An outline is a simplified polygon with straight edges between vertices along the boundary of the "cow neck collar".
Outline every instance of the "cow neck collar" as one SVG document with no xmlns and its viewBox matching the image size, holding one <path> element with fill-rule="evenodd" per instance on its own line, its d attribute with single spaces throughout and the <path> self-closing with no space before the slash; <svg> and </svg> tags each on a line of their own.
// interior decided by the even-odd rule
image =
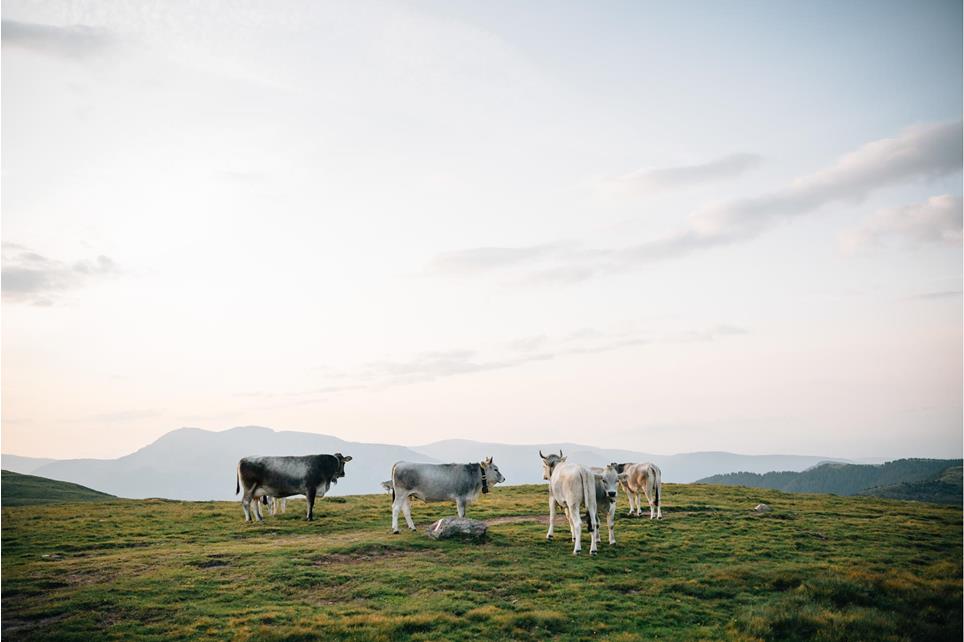
<svg viewBox="0 0 964 642">
<path fill-rule="evenodd" d="M 487 481 L 485 468 L 481 463 L 480 466 L 482 486 L 482 493 L 486 495 L 489 491 Z"/>
</svg>

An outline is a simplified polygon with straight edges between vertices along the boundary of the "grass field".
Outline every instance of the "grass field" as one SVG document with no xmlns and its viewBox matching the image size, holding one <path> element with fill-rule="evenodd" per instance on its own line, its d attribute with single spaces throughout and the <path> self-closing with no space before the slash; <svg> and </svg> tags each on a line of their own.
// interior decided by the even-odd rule
<svg viewBox="0 0 964 642">
<path fill-rule="evenodd" d="M 603 541 L 598 558 L 573 557 L 564 526 L 551 544 L 545 541 L 546 488 L 538 486 L 497 488 L 469 510 L 469 517 L 491 520 L 487 543 L 433 542 L 420 533 L 389 534 L 390 501 L 387 495 L 324 499 L 316 504 L 316 522 L 303 521 L 303 502 L 291 502 L 287 515 L 245 525 L 239 504 L 117 500 L 100 503 L 4 507 L 2 513 L 2 622 L 4 639 L 227 639 L 307 640 L 336 638 L 398 640 L 547 638 L 790 640 L 960 640 L 962 635 L 962 513 L 957 508 L 869 498 L 795 494 L 725 486 L 667 485 L 664 491 L 665 518 L 660 522 L 626 517 L 622 496 L 614 548 Z M 439 517 L 454 514 L 454 506 L 416 503 L 412 511 L 421 531 Z M 774 509 L 762 517 L 749 510 L 762 500 Z"/>
</svg>

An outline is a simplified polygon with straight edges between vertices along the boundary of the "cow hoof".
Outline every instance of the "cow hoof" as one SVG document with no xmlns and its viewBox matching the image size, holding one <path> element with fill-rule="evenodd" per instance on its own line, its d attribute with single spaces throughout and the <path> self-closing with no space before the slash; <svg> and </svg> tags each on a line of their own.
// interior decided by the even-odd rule
<svg viewBox="0 0 964 642">
<path fill-rule="evenodd" d="M 394 530 L 393 529 L 392 534 L 397 535 L 401 534 L 399 530 Z"/>
<path fill-rule="evenodd" d="M 590 551 L 590 555 L 592 556 L 596 556 L 597 555 L 597 551 Z"/>
<path fill-rule="evenodd" d="M 553 535 L 547 535 L 546 538 L 547 541 L 552 541 L 553 539 Z"/>
</svg>

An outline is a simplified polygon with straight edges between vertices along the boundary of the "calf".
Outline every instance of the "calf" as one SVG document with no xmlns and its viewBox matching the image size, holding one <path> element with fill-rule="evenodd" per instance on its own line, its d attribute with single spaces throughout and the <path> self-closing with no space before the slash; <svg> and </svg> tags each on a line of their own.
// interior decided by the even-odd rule
<svg viewBox="0 0 964 642">
<path fill-rule="evenodd" d="M 415 531 L 415 525 L 411 517 L 410 498 L 415 497 L 427 502 L 455 501 L 459 517 L 464 517 L 466 506 L 478 499 L 479 495 L 489 491 L 489 486 L 506 481 L 490 457 L 480 463 L 462 464 L 429 464 L 402 462 L 397 462 L 392 469 L 391 491 L 393 500 L 392 509 L 392 533 L 398 534 L 398 514 L 402 512 L 409 528 Z"/>
<path fill-rule="evenodd" d="M 274 516 L 280 513 L 286 513 L 286 504 L 287 498 L 283 497 L 269 497 L 269 502 L 270 514 Z"/>
<path fill-rule="evenodd" d="M 293 495 L 304 494 L 307 500 L 307 520 L 313 520 L 313 506 L 316 496 L 323 496 L 338 479 L 345 476 L 344 465 L 353 458 L 337 453 L 333 455 L 324 454 L 292 457 L 247 457 L 240 460 L 237 469 L 237 482 L 236 495 L 243 488 L 242 506 L 246 521 L 251 521 L 251 501 L 266 496 L 277 498 L 285 498 Z M 260 502 L 256 501 L 253 512 L 258 521 L 262 521 Z"/>
<path fill-rule="evenodd" d="M 597 539 L 593 532 L 598 529 L 598 523 L 595 479 L 589 469 L 581 465 L 567 462 L 560 449 L 559 455 L 551 454 L 547 456 L 543 455 L 540 450 L 539 454 L 543 461 L 544 469 L 544 479 L 549 480 L 549 521 L 546 539 L 552 540 L 554 532 L 555 511 L 557 504 L 564 509 L 569 522 L 571 535 L 574 542 L 573 554 L 577 555 L 581 550 L 581 518 L 579 512 L 582 505 L 586 507 L 589 522 L 588 527 L 591 536 L 590 555 L 597 554 Z"/>
<path fill-rule="evenodd" d="M 616 465 L 619 476 L 619 483 L 624 489 L 628 498 L 630 508 L 629 515 L 642 516 L 640 492 L 646 497 L 650 508 L 650 518 L 661 519 L 661 471 L 654 463 L 625 463 Z"/>
</svg>

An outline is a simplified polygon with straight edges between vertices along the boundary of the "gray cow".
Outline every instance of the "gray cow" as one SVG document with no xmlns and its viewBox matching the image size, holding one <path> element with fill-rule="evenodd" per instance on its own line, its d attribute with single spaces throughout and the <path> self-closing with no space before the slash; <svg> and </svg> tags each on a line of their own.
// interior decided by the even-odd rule
<svg viewBox="0 0 964 642">
<path fill-rule="evenodd" d="M 460 464 L 430 464 L 403 462 L 397 462 L 392 469 L 391 493 L 393 498 L 392 511 L 392 533 L 399 534 L 398 519 L 399 511 L 403 512 L 408 527 L 412 530 L 416 528 L 411 516 L 410 498 L 415 497 L 427 502 L 455 501 L 459 517 L 464 517 L 466 506 L 477 500 L 480 494 L 488 492 L 489 486 L 506 481 L 492 461 L 492 457 L 488 457 L 480 463 Z"/>
<path fill-rule="evenodd" d="M 596 497 L 597 511 L 606 508 L 609 541 L 610 546 L 615 544 L 614 529 L 617 488 L 619 484 L 619 478 L 616 463 L 612 463 L 603 468 L 594 467 L 590 468 L 595 478 Z M 598 544 L 600 535 L 598 527 L 593 533 Z"/>
<path fill-rule="evenodd" d="M 252 511 L 259 522 L 263 520 L 260 509 L 260 498 L 265 496 L 280 498 L 304 494 L 307 500 L 307 520 L 313 520 L 313 506 L 316 496 L 322 497 L 337 480 L 345 476 L 344 465 L 353 458 L 336 453 L 332 455 L 327 454 L 287 457 L 247 457 L 240 460 L 238 465 L 236 494 L 244 490 L 242 506 L 246 522 L 252 520 Z M 255 499 L 253 512 L 250 504 Z"/>
</svg>

